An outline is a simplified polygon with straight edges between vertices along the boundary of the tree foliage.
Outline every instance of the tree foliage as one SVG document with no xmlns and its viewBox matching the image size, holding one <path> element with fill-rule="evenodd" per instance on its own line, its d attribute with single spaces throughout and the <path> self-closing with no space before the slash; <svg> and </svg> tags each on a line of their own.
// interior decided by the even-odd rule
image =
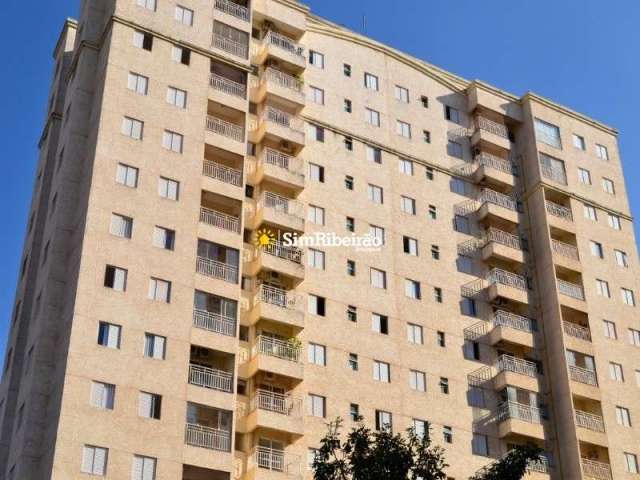
<svg viewBox="0 0 640 480">
<path fill-rule="evenodd" d="M 523 446 L 519 446 L 513 449 L 505 456 L 501 459 L 491 464 L 483 469 L 469 480 L 521 480 L 524 476 L 530 463 L 537 462 L 541 460 L 542 449 L 532 445 L 527 445 Z"/>
</svg>

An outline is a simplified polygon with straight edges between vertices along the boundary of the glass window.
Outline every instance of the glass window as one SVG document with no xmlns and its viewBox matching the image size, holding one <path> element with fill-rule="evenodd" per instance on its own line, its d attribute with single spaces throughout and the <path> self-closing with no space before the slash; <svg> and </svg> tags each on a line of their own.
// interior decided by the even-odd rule
<svg viewBox="0 0 640 480">
<path fill-rule="evenodd" d="M 408 89 L 401 86 L 396 85 L 395 88 L 395 99 L 404 103 L 409 103 L 409 91 Z"/>
<path fill-rule="evenodd" d="M 423 344 L 423 328 L 419 325 L 408 323 L 407 326 L 407 335 L 409 343 L 418 344 Z"/>
<path fill-rule="evenodd" d="M 326 365 L 326 348 L 325 346 L 313 343 L 309 343 L 308 348 L 308 363 L 324 366 Z"/>
<path fill-rule="evenodd" d="M 572 135 L 573 140 L 573 144 L 575 148 L 582 150 L 586 150 L 586 146 L 584 137 L 581 136 L 576 134 Z"/>
<path fill-rule="evenodd" d="M 370 269 L 370 282 L 373 287 L 382 289 L 386 289 L 386 272 L 372 267 Z"/>
<path fill-rule="evenodd" d="M 425 373 L 420 371 L 414 370 L 410 370 L 410 376 L 409 380 L 410 388 L 415 391 L 424 392 L 426 391 L 426 377 Z"/>
<path fill-rule="evenodd" d="M 379 89 L 379 84 L 378 77 L 374 75 L 369 73 L 365 73 L 364 76 L 364 83 L 365 87 L 371 90 L 378 91 Z"/>
<path fill-rule="evenodd" d="M 318 68 L 324 69 L 324 54 L 321 53 L 316 51 L 310 50 L 309 53 L 309 63 L 314 66 Z"/>
<path fill-rule="evenodd" d="M 541 142 L 556 148 L 561 149 L 562 147 L 559 128 L 557 126 L 536 118 L 534 122 L 535 122 L 535 128 L 536 136 L 537 140 Z"/>
<path fill-rule="evenodd" d="M 373 365 L 373 379 L 385 383 L 390 383 L 390 365 L 385 362 L 374 360 Z"/>
</svg>

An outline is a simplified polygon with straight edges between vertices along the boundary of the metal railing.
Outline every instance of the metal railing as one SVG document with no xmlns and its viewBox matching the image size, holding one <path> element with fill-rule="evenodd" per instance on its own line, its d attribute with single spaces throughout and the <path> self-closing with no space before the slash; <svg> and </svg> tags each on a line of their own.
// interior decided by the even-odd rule
<svg viewBox="0 0 640 480">
<path fill-rule="evenodd" d="M 517 171 L 516 165 L 510 160 L 499 157 L 485 152 L 481 152 L 474 157 L 474 162 L 481 166 L 485 166 L 505 173 L 516 175 Z"/>
<path fill-rule="evenodd" d="M 292 174 L 296 175 L 303 179 L 304 175 L 301 170 L 302 163 L 296 158 L 271 148 L 265 148 L 262 153 L 260 160 L 262 163 L 270 165 L 286 170 Z"/>
<path fill-rule="evenodd" d="M 502 402 L 498 407 L 498 411 L 497 418 L 500 423 L 509 419 L 514 419 L 540 425 L 542 416 L 539 408 L 511 401 Z"/>
<path fill-rule="evenodd" d="M 519 236 L 511 233 L 500 230 L 494 227 L 490 227 L 485 233 L 485 237 L 487 242 L 495 242 L 500 244 L 517 250 L 521 250 L 521 242 Z"/>
<path fill-rule="evenodd" d="M 574 365 L 569 365 L 569 371 L 571 380 L 581 383 L 594 386 L 598 386 L 596 372 L 585 368 Z"/>
<path fill-rule="evenodd" d="M 556 166 L 546 165 L 541 163 L 540 166 L 541 172 L 543 177 L 552 181 L 565 185 L 567 185 L 567 178 L 565 170 L 561 168 Z"/>
<path fill-rule="evenodd" d="M 559 292 L 564 295 L 573 298 L 580 300 L 585 300 L 584 293 L 582 286 L 561 279 L 557 279 L 557 283 Z"/>
<path fill-rule="evenodd" d="M 234 81 L 224 76 L 213 73 L 211 73 L 210 78 L 210 86 L 215 89 L 223 92 L 230 95 L 245 99 L 246 95 L 247 89 L 245 84 Z"/>
<path fill-rule="evenodd" d="M 300 134 L 304 134 L 303 123 L 302 119 L 298 117 L 269 105 L 263 110 L 261 117 L 263 121 L 273 122 L 278 125 L 289 129 Z"/>
<path fill-rule="evenodd" d="M 189 383 L 198 386 L 220 391 L 230 393 L 232 392 L 232 383 L 233 375 L 231 373 L 216 369 L 199 365 L 191 364 L 189 368 Z"/>
<path fill-rule="evenodd" d="M 259 297 L 260 301 L 283 308 L 294 309 L 298 307 L 300 303 L 300 297 L 289 291 L 268 285 L 262 284 L 260 287 Z"/>
<path fill-rule="evenodd" d="M 244 127 L 221 119 L 210 115 L 207 116 L 206 125 L 207 130 L 211 131 L 239 142 L 244 142 Z"/>
<path fill-rule="evenodd" d="M 286 475 L 298 477 L 301 473 L 301 460 L 299 456 L 286 453 L 285 451 L 268 448 L 259 446 L 254 449 L 253 456 L 253 460 L 258 467 L 261 468 L 279 472 Z"/>
<path fill-rule="evenodd" d="M 261 249 L 266 253 L 279 258 L 290 261 L 297 264 L 302 264 L 302 255 L 303 253 L 301 249 L 296 247 L 284 245 L 282 242 L 276 240 L 262 246 Z"/>
<path fill-rule="evenodd" d="M 262 205 L 266 208 L 275 209 L 273 210 L 302 219 L 303 205 L 299 202 L 277 194 L 272 192 L 264 191 L 262 199 Z"/>
<path fill-rule="evenodd" d="M 489 189 L 485 188 L 479 193 L 478 200 L 483 203 L 490 203 L 510 210 L 517 211 L 517 202 L 511 196 Z"/>
<path fill-rule="evenodd" d="M 271 337 L 260 335 L 257 339 L 256 343 L 254 346 L 254 354 L 262 354 L 276 357 L 285 360 L 295 362 L 300 362 L 301 348 L 291 342 Z"/>
<path fill-rule="evenodd" d="M 525 291 L 528 289 L 526 280 L 523 276 L 504 270 L 497 268 L 493 268 L 487 275 L 486 280 L 491 284 L 499 284 L 514 288 Z"/>
<path fill-rule="evenodd" d="M 221 181 L 225 183 L 240 187 L 242 186 L 242 171 L 210 160 L 205 160 L 203 166 L 203 173 L 204 175 Z"/>
<path fill-rule="evenodd" d="M 218 10 L 233 16 L 240 19 L 248 22 L 250 19 L 250 12 L 248 8 L 236 3 L 229 0 L 214 0 L 214 8 Z"/>
<path fill-rule="evenodd" d="M 499 310 L 494 313 L 493 323 L 495 327 L 502 326 L 508 327 L 517 330 L 531 333 L 537 330 L 537 326 L 535 321 L 527 317 L 502 310 Z"/>
<path fill-rule="evenodd" d="M 612 476 L 611 472 L 610 465 L 605 463 L 592 460 L 584 458 L 582 458 L 582 468 L 584 476 L 590 478 L 598 480 L 612 480 Z"/>
<path fill-rule="evenodd" d="M 266 390 L 258 389 L 251 401 L 251 410 L 259 409 L 277 413 L 291 417 L 300 418 L 302 414 L 302 403 L 301 399 L 286 394 L 282 394 Z"/>
<path fill-rule="evenodd" d="M 579 255 L 577 247 L 560 241 L 555 239 L 551 239 L 552 248 L 554 252 L 562 256 L 569 258 L 573 260 L 579 261 Z"/>
<path fill-rule="evenodd" d="M 527 468 L 528 472 L 549 473 L 550 471 L 550 465 L 548 457 L 545 455 L 540 455 L 540 457 L 536 460 L 529 461 Z"/>
<path fill-rule="evenodd" d="M 237 266 L 204 257 L 197 256 L 196 272 L 214 278 L 221 279 L 230 283 L 238 283 L 239 270 Z"/>
<path fill-rule="evenodd" d="M 193 325 L 198 328 L 224 335 L 234 337 L 236 334 L 236 319 L 220 314 L 199 309 L 194 309 L 193 318 Z"/>
<path fill-rule="evenodd" d="M 303 90 L 303 83 L 296 77 L 274 68 L 269 67 L 265 71 L 261 81 L 271 82 L 300 94 L 304 95 Z"/>
<path fill-rule="evenodd" d="M 222 229 L 237 233 L 240 233 L 240 221 L 238 217 L 230 215 L 205 207 L 201 207 L 200 212 L 200 222 Z"/>
<path fill-rule="evenodd" d="M 589 328 L 567 321 L 563 321 L 563 329 L 566 334 L 572 337 L 576 338 L 590 342 L 592 341 L 590 330 Z"/>
<path fill-rule="evenodd" d="M 476 129 L 483 130 L 493 134 L 504 138 L 509 139 L 509 132 L 507 128 L 504 124 L 499 123 L 482 116 L 477 116 L 475 119 L 475 125 Z"/>
<path fill-rule="evenodd" d="M 547 212 L 552 215 L 563 219 L 569 221 L 573 221 L 572 213 L 570 208 L 564 206 L 548 200 L 546 200 L 545 203 Z"/>
<path fill-rule="evenodd" d="M 474 341 L 480 338 L 486 334 L 488 329 L 487 327 L 488 323 L 484 321 L 480 321 L 464 329 L 463 332 L 464 339 Z"/>
<path fill-rule="evenodd" d="M 187 423 L 185 433 L 185 443 L 189 445 L 199 447 L 226 452 L 230 452 L 230 446 L 231 432 L 204 426 L 197 424 Z"/>
<path fill-rule="evenodd" d="M 510 372 L 534 378 L 538 375 L 538 368 L 536 363 L 509 355 L 503 354 L 496 360 L 496 369 L 500 372 Z"/>
<path fill-rule="evenodd" d="M 299 57 L 302 61 L 304 58 L 304 47 L 303 47 L 290 38 L 283 35 L 274 31 L 268 31 L 264 38 L 264 42 L 277 47 L 293 55 Z"/>
<path fill-rule="evenodd" d="M 575 420 L 577 426 L 583 428 L 598 432 L 605 432 L 605 428 L 604 421 L 602 416 L 583 411 L 577 410 L 575 412 Z"/>
<path fill-rule="evenodd" d="M 248 44 L 241 43 L 231 39 L 223 36 L 219 34 L 214 33 L 212 43 L 214 47 L 241 58 L 246 59 L 248 56 L 249 47 Z"/>
</svg>

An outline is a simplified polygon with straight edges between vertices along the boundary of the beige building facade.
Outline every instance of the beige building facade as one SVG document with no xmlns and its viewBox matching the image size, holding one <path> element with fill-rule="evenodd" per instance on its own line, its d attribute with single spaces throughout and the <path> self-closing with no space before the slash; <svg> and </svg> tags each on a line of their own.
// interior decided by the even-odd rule
<svg viewBox="0 0 640 480">
<path fill-rule="evenodd" d="M 520 98 L 479 81 L 468 81 L 320 18 L 302 4 L 286 0 L 82 0 L 80 19 L 66 21 L 54 52 L 55 66 L 0 393 L 0 479 L 281 480 L 312 478 L 309 464 L 329 421 L 341 416 L 347 429 L 360 414 L 371 428 L 427 430 L 446 451 L 450 479 L 463 479 L 519 444 L 533 443 L 545 449 L 545 459 L 531 466 L 528 479 L 633 479 L 640 474 L 640 321 L 635 296 L 640 292 L 637 251 L 615 130 L 530 92 Z M 383 242 L 379 248 L 289 245 L 286 234 L 373 237 Z M 257 245 L 261 233 L 271 237 L 267 245 Z"/>
</svg>

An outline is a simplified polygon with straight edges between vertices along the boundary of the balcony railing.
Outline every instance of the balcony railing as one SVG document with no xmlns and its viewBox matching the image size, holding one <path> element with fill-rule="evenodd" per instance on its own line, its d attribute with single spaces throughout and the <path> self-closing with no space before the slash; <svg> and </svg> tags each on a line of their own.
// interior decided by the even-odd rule
<svg viewBox="0 0 640 480">
<path fill-rule="evenodd" d="M 477 129 L 486 131 L 493 134 L 504 138 L 509 139 L 509 133 L 507 127 L 503 124 L 494 121 L 482 116 L 477 116 L 475 119 L 475 125 Z"/>
<path fill-rule="evenodd" d="M 302 414 L 302 403 L 301 399 L 287 395 L 259 389 L 252 399 L 251 410 L 258 409 L 273 412 L 292 417 L 300 418 Z"/>
<path fill-rule="evenodd" d="M 536 363 L 523 359 L 504 354 L 497 358 L 496 369 L 500 372 L 510 372 L 534 378 L 538 375 L 538 368 Z"/>
<path fill-rule="evenodd" d="M 574 365 L 569 365 L 569 371 L 571 380 L 581 383 L 593 386 L 598 386 L 597 376 L 595 371 Z"/>
<path fill-rule="evenodd" d="M 271 337 L 259 335 L 253 349 L 255 354 L 262 354 L 275 357 L 296 363 L 300 361 L 300 355 L 301 351 L 300 347 L 291 342 L 278 339 Z"/>
<path fill-rule="evenodd" d="M 481 203 L 490 203 L 510 210 L 517 211 L 517 202 L 511 196 L 489 189 L 484 188 L 481 192 L 478 199 Z"/>
<path fill-rule="evenodd" d="M 293 216 L 302 219 L 303 217 L 303 205 L 299 202 L 289 198 L 267 191 L 263 193 L 262 204 L 265 208 L 269 208 L 285 214 Z"/>
<path fill-rule="evenodd" d="M 199 447 L 226 452 L 230 452 L 230 444 L 231 432 L 213 428 L 197 424 L 187 423 L 186 425 L 185 438 L 185 443 L 189 445 Z"/>
<path fill-rule="evenodd" d="M 502 402 L 498 407 L 498 421 L 502 422 L 511 419 L 519 420 L 530 423 L 536 424 L 540 424 L 542 416 L 539 408 L 511 401 Z"/>
<path fill-rule="evenodd" d="M 291 309 L 295 309 L 299 307 L 301 302 L 300 297 L 292 292 L 268 285 L 262 284 L 260 287 L 259 297 L 260 301 L 282 308 Z"/>
<path fill-rule="evenodd" d="M 241 43 L 216 33 L 214 33 L 212 43 L 214 47 L 224 51 L 238 57 L 245 59 L 248 57 L 248 52 L 249 48 L 247 44 Z"/>
<path fill-rule="evenodd" d="M 238 97 L 244 99 L 246 98 L 246 93 L 247 89 L 245 84 L 234 81 L 226 77 L 213 73 L 211 73 L 210 78 L 210 86 L 215 89 L 229 95 Z"/>
<path fill-rule="evenodd" d="M 577 247 L 557 240 L 555 239 L 551 239 L 552 247 L 554 252 L 562 256 L 569 258 L 573 260 L 579 261 L 579 255 Z"/>
<path fill-rule="evenodd" d="M 566 321 L 563 321 L 563 329 L 565 333 L 569 336 L 582 340 L 590 342 L 592 341 L 590 329 L 574 323 Z"/>
<path fill-rule="evenodd" d="M 598 432 L 605 432 L 604 420 L 602 416 L 583 411 L 577 410 L 576 409 L 575 414 L 576 425 L 579 427 Z"/>
<path fill-rule="evenodd" d="M 199 365 L 191 364 L 189 370 L 189 383 L 193 385 L 229 393 L 232 393 L 232 381 L 233 377 L 232 373 L 227 372 L 220 370 Z"/>
<path fill-rule="evenodd" d="M 206 129 L 239 142 L 244 142 L 244 130 L 243 126 L 232 123 L 210 115 L 206 119 Z"/>
<path fill-rule="evenodd" d="M 248 22 L 250 19 L 250 13 L 248 8 L 241 5 L 233 2 L 229 0 L 215 0 L 214 5 L 215 9 L 223 12 L 240 19 Z"/>
<path fill-rule="evenodd" d="M 486 240 L 489 242 L 494 242 L 517 250 L 521 250 L 521 242 L 519 236 L 493 227 L 490 227 L 486 232 Z"/>
<path fill-rule="evenodd" d="M 564 169 L 556 166 L 546 165 L 541 163 L 540 166 L 541 172 L 543 177 L 549 180 L 565 185 L 567 185 L 567 178 L 566 173 Z"/>
<path fill-rule="evenodd" d="M 541 455 L 538 460 L 533 461 L 529 461 L 527 468 L 528 472 L 536 472 L 545 474 L 550 472 L 550 465 L 548 457 L 545 455 Z"/>
<path fill-rule="evenodd" d="M 303 47 L 290 38 L 283 35 L 274 31 L 268 31 L 264 38 L 264 42 L 267 44 L 272 45 L 300 58 L 302 61 L 304 58 L 304 47 Z"/>
<path fill-rule="evenodd" d="M 242 171 L 210 160 L 205 160 L 203 166 L 203 175 L 210 177 L 228 184 L 240 187 L 242 186 Z"/>
<path fill-rule="evenodd" d="M 199 328 L 220 334 L 233 337 L 236 335 L 236 321 L 234 318 L 220 314 L 199 309 L 194 309 L 193 318 L 193 323 L 195 327 Z"/>
<path fill-rule="evenodd" d="M 510 160 L 499 157 L 485 152 L 482 152 L 474 157 L 474 162 L 481 166 L 483 166 L 497 170 L 506 173 L 516 175 L 517 171 L 516 165 Z"/>
<path fill-rule="evenodd" d="M 514 288 L 525 291 L 528 289 L 526 280 L 523 276 L 504 270 L 497 268 L 493 268 L 488 274 L 486 280 L 491 284 L 499 284 Z"/>
<path fill-rule="evenodd" d="M 240 222 L 238 217 L 230 215 L 205 207 L 201 207 L 200 214 L 200 221 L 208 225 L 240 234 Z"/>
<path fill-rule="evenodd" d="M 529 318 L 509 312 L 501 310 L 495 311 L 493 322 L 495 327 L 501 326 L 508 327 L 513 329 L 530 333 L 536 331 L 537 327 L 535 321 Z"/>
<path fill-rule="evenodd" d="M 284 244 L 278 241 L 274 241 L 267 244 L 262 247 L 262 251 L 273 256 L 298 264 L 302 264 L 302 250 L 296 247 L 284 245 Z"/>
<path fill-rule="evenodd" d="M 265 70 L 264 75 L 261 79 L 261 82 L 265 81 L 293 91 L 304 96 L 303 89 L 303 83 L 296 77 L 279 70 L 270 67 Z"/>
<path fill-rule="evenodd" d="M 301 473 L 301 460 L 299 456 L 289 454 L 284 451 L 263 447 L 257 447 L 254 451 L 253 456 L 253 460 L 258 467 L 281 473 L 288 476 L 298 477 Z"/>
<path fill-rule="evenodd" d="M 559 292 L 564 295 L 578 300 L 585 300 L 584 293 L 582 286 L 561 279 L 557 279 L 557 283 Z"/>
<path fill-rule="evenodd" d="M 233 265 L 207 258 L 198 256 L 197 259 L 196 272 L 209 277 L 220 279 L 230 283 L 237 283 L 238 281 L 239 272 L 238 267 Z"/>
<path fill-rule="evenodd" d="M 304 135 L 304 124 L 301 118 L 276 108 L 272 106 L 268 105 L 263 111 L 261 115 L 261 120 L 274 123 L 282 127 L 288 128 L 293 131 Z"/>
<path fill-rule="evenodd" d="M 609 464 L 588 459 L 584 458 L 582 460 L 582 468 L 584 476 L 592 479 L 599 480 L 612 480 L 612 476 L 610 466 Z"/>
<path fill-rule="evenodd" d="M 573 217 L 572 214 L 571 209 L 562 205 L 546 200 L 545 203 L 547 212 L 551 215 L 555 216 L 568 221 L 573 221 Z"/>
</svg>

